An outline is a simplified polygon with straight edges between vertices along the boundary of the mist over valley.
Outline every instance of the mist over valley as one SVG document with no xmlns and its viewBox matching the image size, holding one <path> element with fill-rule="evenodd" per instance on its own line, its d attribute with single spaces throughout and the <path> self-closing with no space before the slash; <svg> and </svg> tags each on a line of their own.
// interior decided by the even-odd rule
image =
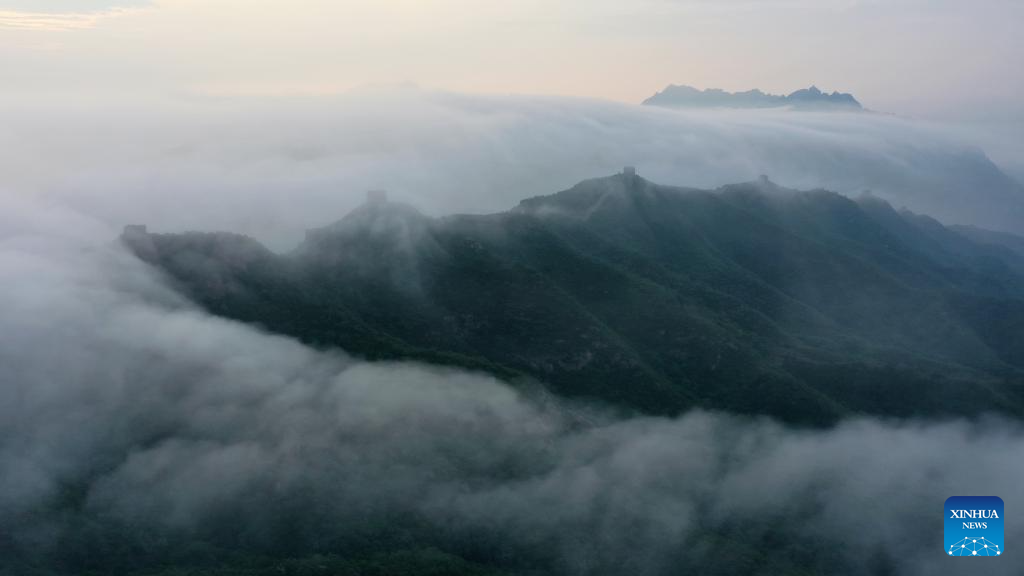
<svg viewBox="0 0 1024 576">
<path fill-rule="evenodd" d="M 1018 576 L 1024 503 L 1024 80 L 1023 3 L 1013 1 L 721 0 L 524 0 L 513 2 L 370 0 L 65 0 L 0 2 L 0 576 L 812 576 Z"/>
</svg>

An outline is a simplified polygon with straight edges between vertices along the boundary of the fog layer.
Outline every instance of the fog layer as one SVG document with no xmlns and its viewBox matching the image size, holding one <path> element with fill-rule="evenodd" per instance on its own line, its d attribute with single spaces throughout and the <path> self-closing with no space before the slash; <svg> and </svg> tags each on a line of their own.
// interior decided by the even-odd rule
<svg viewBox="0 0 1024 576">
<path fill-rule="evenodd" d="M 781 185 L 859 193 L 868 188 L 900 205 L 952 222 L 1024 232 L 1024 190 L 992 164 L 981 150 L 957 143 L 954 130 L 882 114 L 794 113 L 784 110 L 714 111 L 675 111 L 581 99 L 457 95 L 402 87 L 365 91 L 334 98 L 181 98 L 174 100 L 124 97 L 99 103 L 85 99 L 74 106 L 55 106 L 44 97 L 28 102 L 5 96 L 0 144 L 7 152 L 0 161 L 5 184 L 67 203 L 113 226 L 136 221 L 160 230 L 225 229 L 253 235 L 281 249 L 296 244 L 305 229 L 336 220 L 357 204 L 367 188 L 387 188 L 395 199 L 410 201 L 431 213 L 500 211 L 524 198 L 564 189 L 583 179 L 613 173 L 626 164 L 637 165 L 645 177 L 664 184 L 706 187 L 751 180 L 765 173 Z M 1006 140 L 1000 158 L 1019 158 L 1020 151 Z"/>
<path fill-rule="evenodd" d="M 954 574 L 970 568 L 967 561 L 947 558 L 942 552 L 942 504 L 949 495 L 999 495 L 1010 515 L 1024 503 L 1024 430 L 1014 422 L 848 422 L 829 430 L 795 430 L 767 421 L 696 412 L 672 420 L 611 415 L 598 409 L 567 405 L 484 376 L 403 363 L 369 364 L 332 351 L 315 351 L 290 340 L 206 315 L 176 297 L 150 270 L 110 243 L 104 227 L 69 210 L 6 198 L 0 221 L 0 447 L 0 540 L 7 559 L 43 562 L 86 553 L 93 566 L 126 545 L 149 551 L 196 540 L 248 551 L 292 553 L 323 551 L 383 524 L 393 533 L 420 522 L 433 528 L 435 545 L 464 554 L 526 561 L 565 573 L 655 574 L 700 566 L 770 573 L 777 561 L 792 560 L 833 573 Z M 1005 557 L 985 564 L 987 574 L 1016 574 L 1019 563 Z M 1020 523 L 1006 521 L 1008 545 L 1024 537 Z M 770 550 L 763 559 L 750 559 L 749 549 Z"/>
</svg>

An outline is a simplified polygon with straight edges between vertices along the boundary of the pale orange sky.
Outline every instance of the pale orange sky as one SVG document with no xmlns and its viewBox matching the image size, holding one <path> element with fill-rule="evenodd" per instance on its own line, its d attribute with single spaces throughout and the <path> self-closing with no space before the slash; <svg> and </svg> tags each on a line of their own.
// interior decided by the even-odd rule
<svg viewBox="0 0 1024 576">
<path fill-rule="evenodd" d="M 636 102 L 671 83 L 739 90 L 757 87 L 770 92 L 786 92 L 809 85 L 852 92 L 871 108 L 908 114 L 934 114 L 960 110 L 966 115 L 1021 114 L 1024 109 L 1016 95 L 1024 91 L 1024 75 L 1019 71 L 1024 42 L 1016 29 L 1024 19 L 1024 2 L 1013 0 L 587 0 L 429 0 L 293 0 L 289 1 L 245 0 L 0 0 L 0 90 L 8 94 L 129 92 L 243 94 L 332 93 L 366 85 L 410 82 L 426 87 L 459 91 L 586 96 Z"/>
</svg>

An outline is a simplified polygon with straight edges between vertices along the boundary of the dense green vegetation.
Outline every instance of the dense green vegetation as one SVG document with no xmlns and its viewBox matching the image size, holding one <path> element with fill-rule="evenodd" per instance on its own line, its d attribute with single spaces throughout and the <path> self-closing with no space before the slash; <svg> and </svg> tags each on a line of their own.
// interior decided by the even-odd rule
<svg viewBox="0 0 1024 576">
<path fill-rule="evenodd" d="M 646 413 L 675 414 L 694 406 L 775 416 L 791 422 L 825 424 L 856 412 L 898 416 L 968 414 L 990 411 L 1024 414 L 1024 265 L 1024 256 L 1005 245 L 952 229 L 869 196 L 851 199 L 825 191 L 796 192 L 764 181 L 708 191 L 660 186 L 635 177 L 621 175 L 586 181 L 555 195 L 529 199 L 507 213 L 429 218 L 400 203 L 368 203 L 331 226 L 311 231 L 303 244 L 290 254 L 278 256 L 249 238 L 228 234 L 151 235 L 128 240 L 138 254 L 168 274 L 188 296 L 215 314 L 251 323 L 323 347 L 338 347 L 370 359 L 413 359 L 489 371 L 515 381 L 534 379 L 561 395 L 591 399 Z"/>
</svg>

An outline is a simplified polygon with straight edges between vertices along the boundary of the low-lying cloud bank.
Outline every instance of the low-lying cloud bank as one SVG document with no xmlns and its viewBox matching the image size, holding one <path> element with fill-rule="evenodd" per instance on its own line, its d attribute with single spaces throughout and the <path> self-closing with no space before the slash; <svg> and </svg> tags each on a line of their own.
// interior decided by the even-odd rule
<svg viewBox="0 0 1024 576">
<path fill-rule="evenodd" d="M 948 495 L 1001 495 L 1009 515 L 1024 503 L 1024 427 L 1008 422 L 883 422 L 860 418 L 829 430 L 792 430 L 769 421 L 695 412 L 673 419 L 627 418 L 526 393 L 488 377 L 412 364 L 370 364 L 203 314 L 176 296 L 148 269 L 108 241 L 107 229 L 69 211 L 5 199 L 0 222 L 0 547 L 0 573 L 15 573 L 25 566 L 121 573 L 135 562 L 201 557 L 212 549 L 287 555 L 357 550 L 371 540 L 409 534 L 461 556 L 571 574 L 660 574 L 689 569 L 707 573 L 777 573 L 794 564 L 833 574 L 965 574 L 971 561 L 947 558 L 942 552 L 942 504 Z M 1008 557 L 985 562 L 986 574 L 1014 574 L 1020 566 Z M 1007 520 L 1007 546 L 1024 538 L 1020 523 Z"/>
<path fill-rule="evenodd" d="M 1024 232 L 1024 188 L 1006 177 L 980 150 L 960 144 L 941 127 L 880 114 L 792 113 L 784 110 L 680 111 L 571 98 L 474 96 L 395 88 L 329 98 L 287 99 L 201 98 L 170 100 L 121 97 L 98 103 L 84 99 L 74 107 L 3 97 L 0 170 L 7 184 L 68 203 L 115 226 L 139 221 L 160 230 L 219 229 L 248 233 L 281 248 L 296 244 L 305 229 L 338 219 L 362 200 L 365 189 L 382 188 L 435 214 L 508 210 L 521 199 L 566 188 L 583 179 L 613 173 L 626 164 L 637 165 L 642 175 L 664 184 L 710 187 L 754 179 L 765 173 L 782 185 L 804 188 L 824 187 L 853 195 L 868 189 L 893 201 L 952 223 L 965 223 Z M 1002 155 L 1020 157 L 1020 149 Z"/>
</svg>

